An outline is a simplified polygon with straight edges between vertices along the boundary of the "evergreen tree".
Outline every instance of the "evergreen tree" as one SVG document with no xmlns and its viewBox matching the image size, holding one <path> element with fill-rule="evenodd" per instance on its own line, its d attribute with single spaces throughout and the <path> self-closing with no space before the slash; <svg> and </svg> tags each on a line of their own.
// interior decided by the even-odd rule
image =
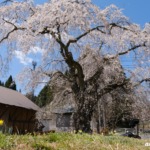
<svg viewBox="0 0 150 150">
<path fill-rule="evenodd" d="M 50 85 L 48 85 L 44 86 L 44 87 L 40 92 L 36 100 L 36 104 L 40 107 L 42 107 L 51 102 L 53 97 L 52 94 L 52 89 L 48 86 Z"/>
<path fill-rule="evenodd" d="M 32 93 L 34 92 L 30 92 L 25 95 L 25 96 L 33 102 L 36 103 L 36 101 L 37 97 Z"/>
<path fill-rule="evenodd" d="M 15 90 L 16 90 L 16 85 L 15 81 L 12 81 L 12 82 L 9 87 L 10 89 Z"/>
<path fill-rule="evenodd" d="M 13 79 L 11 75 L 10 75 L 6 82 L 5 83 L 5 87 L 8 88 L 13 89 L 11 90 L 16 90 L 17 88 L 16 89 L 16 84 L 14 80 L 13 82 Z"/>
<path fill-rule="evenodd" d="M 9 88 L 11 84 L 13 81 L 11 74 L 5 83 L 5 87 Z"/>
<path fill-rule="evenodd" d="M 4 84 L 1 80 L 0 82 L 0 86 L 4 86 Z"/>
</svg>

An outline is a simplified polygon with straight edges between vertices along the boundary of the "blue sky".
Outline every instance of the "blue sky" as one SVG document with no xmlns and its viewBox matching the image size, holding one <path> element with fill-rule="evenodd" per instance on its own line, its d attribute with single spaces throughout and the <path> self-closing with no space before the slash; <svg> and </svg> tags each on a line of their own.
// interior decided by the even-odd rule
<svg viewBox="0 0 150 150">
<path fill-rule="evenodd" d="M 102 9 L 111 4 L 114 4 L 120 8 L 124 9 L 123 10 L 123 13 L 128 17 L 129 17 L 132 22 L 139 24 L 143 27 L 146 22 L 150 22 L 150 0 L 117 0 L 93 0 L 91 1 Z M 14 77 L 16 77 L 16 74 L 24 67 L 23 63 L 22 65 L 18 59 L 14 59 L 11 64 L 10 67 L 9 72 L 4 76 L 6 77 L 1 77 L 1 80 L 5 81 L 9 76 L 10 74 Z M 41 4 L 47 1 L 48 0 L 35 0 L 36 4 Z M 20 87 L 20 85 L 18 88 L 19 91 Z M 1 3 L 2 0 L 0 0 Z M 18 83 L 17 84 L 18 86 Z"/>
<path fill-rule="evenodd" d="M 146 22 L 150 22 L 150 0 L 92 0 L 93 3 L 99 6 L 101 7 L 99 8 L 104 8 L 109 5 L 112 4 L 114 4 L 120 8 L 124 9 L 123 10 L 123 13 L 130 18 L 131 21 L 141 25 L 143 26 Z"/>
</svg>

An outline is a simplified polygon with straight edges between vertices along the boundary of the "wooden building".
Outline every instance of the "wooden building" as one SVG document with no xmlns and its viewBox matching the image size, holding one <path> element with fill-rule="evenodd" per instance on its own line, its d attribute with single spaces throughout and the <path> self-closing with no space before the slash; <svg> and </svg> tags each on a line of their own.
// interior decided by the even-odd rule
<svg viewBox="0 0 150 150">
<path fill-rule="evenodd" d="M 7 132 L 14 133 L 23 134 L 27 132 L 32 132 L 35 130 L 36 126 L 36 113 L 39 108 L 37 105 L 36 105 L 30 100 L 20 93 L 16 91 L 2 87 L 0 85 L 0 119 L 4 121 L 3 128 L 3 132 Z"/>
</svg>

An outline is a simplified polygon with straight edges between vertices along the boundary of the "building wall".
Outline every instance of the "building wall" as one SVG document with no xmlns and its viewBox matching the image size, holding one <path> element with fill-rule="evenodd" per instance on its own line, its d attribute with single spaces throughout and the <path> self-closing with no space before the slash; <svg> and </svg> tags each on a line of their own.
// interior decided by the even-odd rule
<svg viewBox="0 0 150 150">
<path fill-rule="evenodd" d="M 44 133 L 46 131 L 53 131 L 53 130 L 58 132 L 63 131 L 68 131 L 66 132 L 74 130 L 73 129 L 73 127 L 71 125 L 72 120 L 71 118 L 71 114 L 52 114 L 51 117 L 51 119 L 42 119 L 40 120 L 45 127 L 43 129 Z"/>
<path fill-rule="evenodd" d="M 45 119 L 47 118 L 40 120 L 45 127 L 43 129 L 44 133 L 46 131 L 53 131 L 53 130 L 57 132 L 61 132 L 61 131 L 65 132 L 69 132 L 74 130 L 72 115 L 72 113 L 67 113 L 63 114 L 51 114 L 51 119 Z M 97 132 L 97 123 L 94 117 L 91 122 L 91 129 L 94 131 L 92 132 Z"/>
<path fill-rule="evenodd" d="M 1 104 L 0 105 L 0 119 L 4 120 L 4 124 L 5 128 L 6 129 L 10 130 L 8 129 L 12 128 L 12 132 L 15 133 L 20 133 L 33 132 L 35 129 L 35 121 L 36 123 L 35 115 L 35 111 L 26 109 L 24 108 L 12 106 Z"/>
<path fill-rule="evenodd" d="M 50 118 L 45 118 L 40 120 L 40 121 L 44 126 L 43 131 L 48 131 L 55 130 L 56 131 L 57 130 L 56 125 L 56 115 L 54 114 L 53 113 L 52 118 L 48 119 Z"/>
</svg>

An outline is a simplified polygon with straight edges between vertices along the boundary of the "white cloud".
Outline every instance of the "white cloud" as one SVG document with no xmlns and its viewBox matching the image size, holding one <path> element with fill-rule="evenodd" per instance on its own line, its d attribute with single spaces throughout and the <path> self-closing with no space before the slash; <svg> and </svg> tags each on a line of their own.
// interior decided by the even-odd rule
<svg viewBox="0 0 150 150">
<path fill-rule="evenodd" d="M 33 54 L 40 53 L 42 54 L 44 51 L 45 50 L 38 47 L 31 47 L 29 54 L 30 53 L 35 53 Z"/>
<path fill-rule="evenodd" d="M 32 63 L 33 59 L 30 57 L 35 56 L 31 54 L 38 54 L 36 53 L 43 54 L 44 53 L 44 49 L 39 48 L 41 47 L 34 46 L 36 47 L 31 47 L 27 54 L 24 53 L 24 52 L 16 50 L 14 53 L 17 59 L 18 58 L 20 62 L 21 63 L 25 65 L 29 65 L 28 64 Z"/>
<path fill-rule="evenodd" d="M 19 51 L 15 51 L 15 56 L 19 59 L 22 64 L 27 65 L 33 61 L 33 59 L 26 56 L 23 52 Z"/>
</svg>

